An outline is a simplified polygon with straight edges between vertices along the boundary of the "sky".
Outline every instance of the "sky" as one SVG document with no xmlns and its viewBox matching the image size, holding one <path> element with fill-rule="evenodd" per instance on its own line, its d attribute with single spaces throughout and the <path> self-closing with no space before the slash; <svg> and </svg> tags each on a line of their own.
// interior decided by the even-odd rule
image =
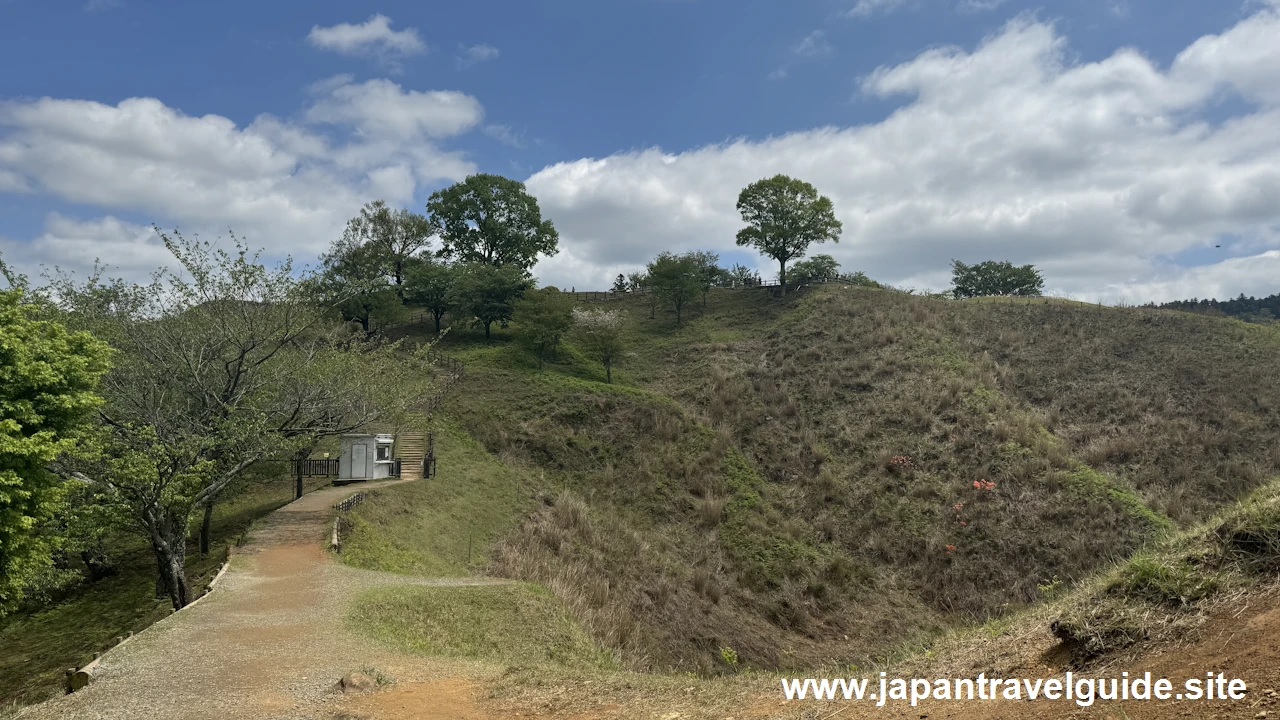
<svg viewBox="0 0 1280 720">
<path fill-rule="evenodd" d="M 136 280 L 171 262 L 152 225 L 225 243 L 230 232 L 274 257 L 312 265 L 364 203 L 377 198 L 422 213 L 430 193 L 480 171 L 522 180 L 560 232 L 560 251 L 533 269 L 543 285 L 605 290 L 617 273 L 638 270 L 659 251 L 711 250 L 773 278 L 777 264 L 735 244 L 737 194 L 750 182 L 782 172 L 805 180 L 831 198 L 844 228 L 840 241 L 810 248 L 883 282 L 919 289 L 946 289 L 952 260 L 1034 263 L 1052 294 L 1106 303 L 1280 293 L 1280 0 L 1078 0 L 1050 3 L 1013 0 L 471 0 L 467 2 L 145 2 L 141 0 L 0 0 L 0 257 L 33 277 L 56 268 L 83 275 L 99 260 L 113 274 Z"/>
</svg>

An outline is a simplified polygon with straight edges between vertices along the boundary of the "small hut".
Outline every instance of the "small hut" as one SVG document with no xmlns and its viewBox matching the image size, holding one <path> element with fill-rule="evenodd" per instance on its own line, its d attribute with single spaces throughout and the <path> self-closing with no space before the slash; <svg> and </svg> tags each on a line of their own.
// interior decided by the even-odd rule
<svg viewBox="0 0 1280 720">
<path fill-rule="evenodd" d="M 391 434 L 347 434 L 340 437 L 340 454 L 338 468 L 338 482 L 349 482 L 387 478 L 393 475 L 393 468 L 396 463 L 392 450 L 395 437 Z"/>
</svg>

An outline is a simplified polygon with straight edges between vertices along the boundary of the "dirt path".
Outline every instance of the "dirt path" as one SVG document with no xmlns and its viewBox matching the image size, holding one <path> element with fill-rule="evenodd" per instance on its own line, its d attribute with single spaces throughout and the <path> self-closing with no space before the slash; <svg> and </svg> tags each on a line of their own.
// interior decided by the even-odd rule
<svg viewBox="0 0 1280 720">
<path fill-rule="evenodd" d="M 90 687 L 24 710 L 18 717 L 36 719 L 249 719 L 332 718 L 335 713 L 333 685 L 346 673 L 368 667 L 379 669 L 412 683 L 432 676 L 427 662 L 390 651 L 346 629 L 344 619 L 354 595 L 368 588 L 396 584 L 449 585 L 500 582 L 481 579 L 422 579 L 356 569 L 333 562 L 323 548 L 334 516 L 333 504 L 354 493 L 403 481 L 388 481 L 351 488 L 326 488 L 311 493 L 273 513 L 251 531 L 246 545 L 235 550 L 228 570 L 214 591 L 198 604 L 166 618 L 103 657 Z"/>
</svg>

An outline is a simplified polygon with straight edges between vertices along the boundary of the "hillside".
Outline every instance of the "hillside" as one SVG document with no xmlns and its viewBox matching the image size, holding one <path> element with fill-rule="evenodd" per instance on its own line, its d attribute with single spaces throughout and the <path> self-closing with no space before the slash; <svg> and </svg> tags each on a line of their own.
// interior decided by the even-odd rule
<svg viewBox="0 0 1280 720">
<path fill-rule="evenodd" d="M 888 291 L 831 285 L 779 300 L 762 291 L 718 291 L 679 328 L 663 313 L 651 321 L 643 297 L 616 301 L 628 315 L 628 355 L 610 385 L 571 340 L 544 370 L 502 331 L 491 340 L 454 328 L 442 347 L 467 364 L 467 376 L 446 402 L 441 479 L 455 483 L 432 490 L 391 488 L 357 508 L 348 562 L 371 565 L 391 556 L 401 572 L 478 571 L 548 586 L 589 633 L 627 667 L 718 672 L 740 667 L 783 668 L 867 663 L 951 628 L 987 620 L 1035 603 L 1237 500 L 1278 471 L 1280 333 L 1236 321 L 1151 309 L 1113 309 L 1056 301 L 942 301 Z"/>
</svg>

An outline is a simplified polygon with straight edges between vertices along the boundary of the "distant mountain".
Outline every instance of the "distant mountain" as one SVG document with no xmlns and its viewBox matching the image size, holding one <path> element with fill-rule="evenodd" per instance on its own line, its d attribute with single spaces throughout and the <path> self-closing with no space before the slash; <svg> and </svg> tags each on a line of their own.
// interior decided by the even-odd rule
<svg viewBox="0 0 1280 720">
<path fill-rule="evenodd" d="M 1229 300 L 1194 299 L 1165 303 L 1154 307 L 1215 315 L 1223 315 L 1237 318 L 1249 322 L 1264 324 L 1275 322 L 1280 316 L 1280 293 L 1261 298 L 1247 297 L 1242 293 L 1239 297 Z"/>
</svg>

